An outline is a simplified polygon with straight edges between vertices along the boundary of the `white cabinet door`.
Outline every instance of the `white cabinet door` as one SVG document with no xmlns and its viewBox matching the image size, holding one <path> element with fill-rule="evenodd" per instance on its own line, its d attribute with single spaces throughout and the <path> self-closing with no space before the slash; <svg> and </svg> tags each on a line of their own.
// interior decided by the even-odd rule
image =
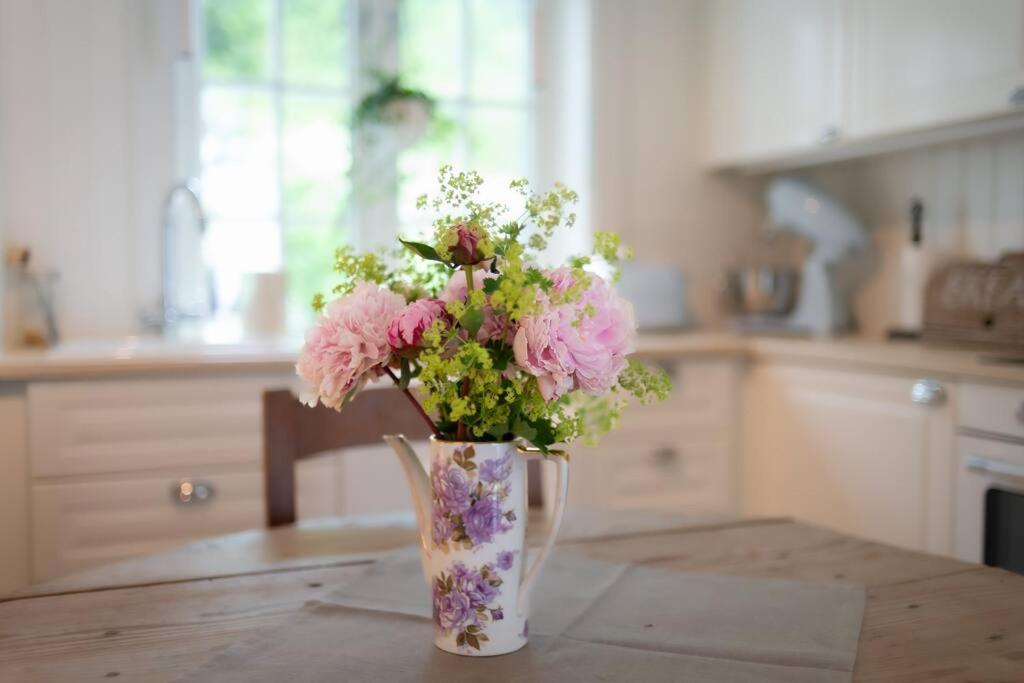
<svg viewBox="0 0 1024 683">
<path fill-rule="evenodd" d="M 840 106 L 842 41 L 840 0 L 717 0 L 709 4 L 710 20 L 709 88 L 711 137 L 709 154 L 712 164 L 771 157 L 829 142 L 841 132 Z"/>
<path fill-rule="evenodd" d="M 735 512 L 737 497 L 736 454 L 738 413 L 737 404 L 740 368 L 736 361 L 692 361 L 671 363 L 673 390 L 666 402 L 627 408 L 620 428 L 607 436 L 595 447 L 572 446 L 569 503 L 574 509 L 639 510 L 689 514 L 729 514 Z"/>
<path fill-rule="evenodd" d="M 791 367 L 765 363 L 753 370 L 748 390 L 744 491 L 748 512 L 763 515 L 785 515 L 847 533 L 911 549 L 949 553 L 951 543 L 951 506 L 954 426 L 950 402 L 928 406 L 911 402 L 913 379 L 825 369 Z"/>
<path fill-rule="evenodd" d="M 20 589 L 30 584 L 29 483 L 29 464 L 26 409 L 26 401 L 23 395 L 8 393 L 0 386 L 0 544 L 0 596 Z"/>
<path fill-rule="evenodd" d="M 857 136 L 889 133 L 950 123 L 1012 110 L 1011 98 L 1024 86 L 1024 0 L 858 0 L 852 3 L 850 29 L 852 48 L 850 134 Z"/>
</svg>

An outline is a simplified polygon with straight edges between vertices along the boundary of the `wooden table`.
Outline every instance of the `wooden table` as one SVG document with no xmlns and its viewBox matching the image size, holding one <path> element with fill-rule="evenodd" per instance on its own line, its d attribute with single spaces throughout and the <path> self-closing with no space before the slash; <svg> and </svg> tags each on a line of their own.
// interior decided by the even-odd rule
<svg viewBox="0 0 1024 683">
<path fill-rule="evenodd" d="M 165 681 L 189 671 L 248 634 L 286 618 L 306 601 L 322 598 L 363 571 L 383 551 L 412 542 L 415 536 L 409 518 L 403 517 L 324 521 L 268 531 L 245 532 L 197 543 L 166 553 L 47 583 L 0 602 L 0 681 Z M 859 583 L 869 588 L 858 652 L 855 681 L 1024 681 L 1024 578 L 1004 571 L 888 547 L 782 519 L 738 521 L 693 521 L 643 515 L 576 515 L 566 520 L 559 543 L 594 557 L 694 572 Z"/>
</svg>

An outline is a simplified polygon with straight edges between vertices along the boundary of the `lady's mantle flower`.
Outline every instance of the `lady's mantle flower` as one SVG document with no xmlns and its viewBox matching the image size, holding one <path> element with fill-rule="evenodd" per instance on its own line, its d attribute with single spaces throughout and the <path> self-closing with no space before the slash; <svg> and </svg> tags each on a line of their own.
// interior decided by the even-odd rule
<svg viewBox="0 0 1024 683">
<path fill-rule="evenodd" d="M 330 303 L 315 325 L 308 333 L 296 367 L 297 373 L 310 384 L 311 393 L 302 397 L 309 406 L 318 402 L 335 409 L 340 409 L 349 391 L 360 388 L 368 379 L 391 359 L 391 347 L 387 341 L 387 324 L 405 304 L 402 296 L 371 283 L 361 283 L 350 293 Z"/>
</svg>

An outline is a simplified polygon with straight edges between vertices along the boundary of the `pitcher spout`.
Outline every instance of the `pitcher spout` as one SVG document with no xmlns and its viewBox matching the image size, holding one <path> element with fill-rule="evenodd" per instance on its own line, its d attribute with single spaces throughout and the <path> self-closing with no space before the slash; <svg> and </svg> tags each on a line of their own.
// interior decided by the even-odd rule
<svg viewBox="0 0 1024 683">
<path fill-rule="evenodd" d="M 414 450 L 404 436 L 400 435 L 384 435 L 384 440 L 394 451 L 403 467 L 409 486 L 415 512 L 419 534 L 420 552 L 424 578 L 429 587 L 431 583 L 431 574 L 429 568 L 432 517 L 431 504 L 432 497 L 430 480 L 427 472 Z"/>
</svg>

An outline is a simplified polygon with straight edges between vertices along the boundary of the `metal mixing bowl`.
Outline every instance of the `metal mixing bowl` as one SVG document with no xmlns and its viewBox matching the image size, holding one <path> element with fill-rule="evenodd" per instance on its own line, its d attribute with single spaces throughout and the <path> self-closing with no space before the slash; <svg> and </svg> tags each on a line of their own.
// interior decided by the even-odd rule
<svg viewBox="0 0 1024 683">
<path fill-rule="evenodd" d="M 791 310 L 796 300 L 799 284 L 799 273 L 793 269 L 773 266 L 754 266 L 730 270 L 726 277 L 726 303 L 735 314 L 784 315 Z"/>
</svg>

